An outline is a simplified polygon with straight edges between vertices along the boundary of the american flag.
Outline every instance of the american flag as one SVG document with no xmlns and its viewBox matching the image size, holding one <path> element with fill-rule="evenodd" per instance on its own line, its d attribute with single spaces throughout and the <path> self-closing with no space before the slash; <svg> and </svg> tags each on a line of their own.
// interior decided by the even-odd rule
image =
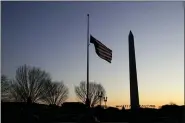
<svg viewBox="0 0 185 123">
<path fill-rule="evenodd" d="M 90 36 L 90 43 L 93 43 L 95 47 L 95 50 L 98 56 L 103 59 L 110 63 L 111 63 L 112 57 L 112 50 L 108 48 L 103 44 L 92 36 Z"/>
</svg>

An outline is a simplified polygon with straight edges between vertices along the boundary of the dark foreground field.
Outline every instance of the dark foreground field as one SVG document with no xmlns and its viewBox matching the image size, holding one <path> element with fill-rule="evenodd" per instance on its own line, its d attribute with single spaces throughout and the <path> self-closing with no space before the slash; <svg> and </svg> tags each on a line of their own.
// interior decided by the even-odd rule
<svg viewBox="0 0 185 123">
<path fill-rule="evenodd" d="M 183 119 L 185 116 L 185 111 L 184 113 L 185 106 L 169 105 L 165 105 L 160 109 L 141 109 L 132 113 L 130 110 L 121 109 L 123 110 L 116 109 L 118 108 L 111 107 L 104 109 L 98 106 L 89 110 L 88 111 L 84 104 L 74 102 L 68 103 L 64 103 L 61 107 L 49 105 L 33 104 L 29 105 L 25 103 L 19 103 L 1 102 L 1 122 L 4 123 L 37 123 L 41 123 L 62 122 L 91 122 L 88 120 L 95 121 L 97 118 L 97 122 L 127 122 L 134 121 L 132 122 L 155 123 L 161 122 L 168 123 L 184 123 Z"/>
</svg>

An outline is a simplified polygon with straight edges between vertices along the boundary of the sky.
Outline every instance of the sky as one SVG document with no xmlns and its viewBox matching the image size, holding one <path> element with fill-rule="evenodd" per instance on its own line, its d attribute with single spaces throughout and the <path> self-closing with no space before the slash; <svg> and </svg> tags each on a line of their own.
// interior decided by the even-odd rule
<svg viewBox="0 0 185 123">
<path fill-rule="evenodd" d="M 74 87 L 78 85 L 82 81 L 86 81 L 86 64 L 87 26 L 87 14 L 90 14 L 90 34 L 99 40 L 113 51 L 112 63 L 111 64 L 102 59 L 97 56 L 93 45 L 90 45 L 89 67 L 89 73 L 90 81 L 100 83 L 104 86 L 108 99 L 107 104 L 112 106 L 117 105 L 130 105 L 129 68 L 128 45 L 128 34 L 131 29 L 135 40 L 135 47 L 139 95 L 140 105 L 162 105 L 172 102 L 180 105 L 184 104 L 184 11 L 182 2 L 94 2 L 57 2 L 2 2 L 1 25 L 2 31 L 1 35 L 2 59 L 2 74 L 6 75 L 10 78 L 14 78 L 16 69 L 20 66 L 26 64 L 30 66 L 38 67 L 50 73 L 54 81 L 63 81 L 69 89 L 70 92 L 68 101 L 77 101 L 74 91 Z"/>
</svg>

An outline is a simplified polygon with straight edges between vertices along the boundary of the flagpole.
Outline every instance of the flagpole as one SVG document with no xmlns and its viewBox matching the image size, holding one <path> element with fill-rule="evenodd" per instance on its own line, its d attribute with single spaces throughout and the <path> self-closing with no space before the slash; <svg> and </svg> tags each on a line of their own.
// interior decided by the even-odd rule
<svg viewBox="0 0 185 123">
<path fill-rule="evenodd" d="M 90 46 L 89 41 L 89 14 L 87 14 L 87 20 L 88 18 L 87 23 L 87 91 L 86 100 L 86 104 L 89 108 L 90 107 L 89 94 L 89 44 Z"/>
</svg>

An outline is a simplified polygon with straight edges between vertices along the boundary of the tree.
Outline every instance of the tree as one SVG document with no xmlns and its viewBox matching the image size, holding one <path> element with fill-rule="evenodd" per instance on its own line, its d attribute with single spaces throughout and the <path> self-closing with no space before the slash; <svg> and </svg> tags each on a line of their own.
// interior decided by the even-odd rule
<svg viewBox="0 0 185 123">
<path fill-rule="evenodd" d="M 102 97 L 106 96 L 105 95 L 105 91 L 104 87 L 100 84 L 98 84 L 94 82 L 90 82 L 89 85 L 89 96 L 88 94 L 90 102 L 90 106 L 93 107 L 97 105 L 100 101 L 100 97 L 99 96 L 100 92 L 102 92 Z M 76 95 L 81 102 L 85 103 L 86 99 L 87 90 L 86 87 L 86 82 L 82 81 L 79 86 L 77 86 L 75 87 L 75 91 Z"/>
<path fill-rule="evenodd" d="M 2 75 L 1 78 L 1 99 L 2 101 L 6 101 L 10 100 L 8 99 L 9 97 L 10 83 L 10 82 L 6 76 L 4 75 Z"/>
<path fill-rule="evenodd" d="M 47 90 L 47 92 L 43 95 L 42 99 L 45 103 L 53 105 L 57 105 L 60 106 L 68 97 L 68 93 L 69 93 L 68 89 L 64 84 L 63 82 L 55 82 L 47 81 L 49 82 L 45 83 L 45 90 Z"/>
<path fill-rule="evenodd" d="M 49 74 L 39 68 L 26 66 L 27 65 L 22 65 L 24 66 L 20 66 L 16 71 L 16 73 L 15 80 L 12 81 L 11 86 L 11 92 L 10 90 L 11 96 L 14 100 L 14 101 L 23 102 L 30 102 L 30 103 L 34 102 L 38 102 L 43 96 L 43 94 L 48 90 L 45 90 L 44 85 L 46 82 L 51 81 Z"/>
</svg>

